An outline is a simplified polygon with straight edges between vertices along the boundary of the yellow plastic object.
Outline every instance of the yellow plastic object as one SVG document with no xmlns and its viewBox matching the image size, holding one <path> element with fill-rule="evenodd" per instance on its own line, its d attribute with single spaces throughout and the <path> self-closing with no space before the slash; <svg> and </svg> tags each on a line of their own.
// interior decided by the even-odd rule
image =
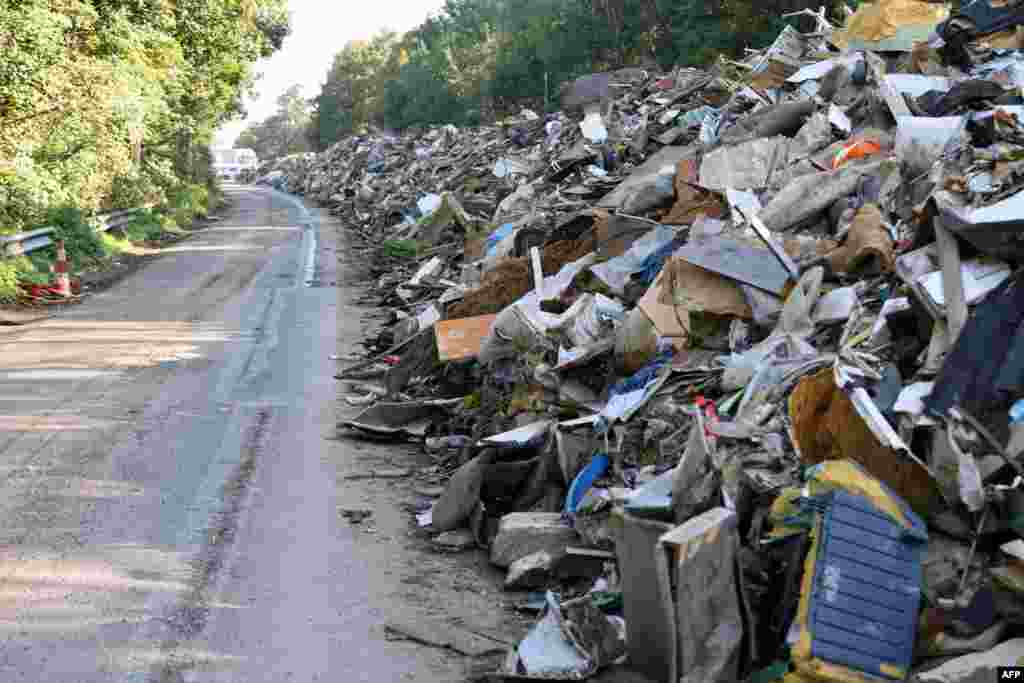
<svg viewBox="0 0 1024 683">
<path fill-rule="evenodd" d="M 801 489 L 796 487 L 787 487 L 781 491 L 780 495 L 774 500 L 770 508 L 768 517 L 772 525 L 772 531 L 770 536 L 777 538 L 786 536 L 803 531 L 803 527 L 788 526 L 786 520 L 801 514 L 798 502 L 802 494 Z"/>
<path fill-rule="evenodd" d="M 904 512 L 902 501 L 887 487 L 856 463 L 848 460 L 832 460 L 823 462 L 810 469 L 808 484 L 810 495 L 816 497 L 837 489 L 842 489 L 852 494 L 864 497 L 881 511 L 909 530 L 913 526 Z"/>
<path fill-rule="evenodd" d="M 812 592 L 822 522 L 819 516 L 816 520 L 814 529 L 811 534 L 812 543 L 805 558 L 803 575 L 801 583 L 801 595 L 795 620 L 800 629 L 800 635 L 798 641 L 791 649 L 791 659 L 795 665 L 797 661 L 808 662 L 812 657 L 811 652 L 812 636 L 808 627 L 810 603 Z"/>
</svg>

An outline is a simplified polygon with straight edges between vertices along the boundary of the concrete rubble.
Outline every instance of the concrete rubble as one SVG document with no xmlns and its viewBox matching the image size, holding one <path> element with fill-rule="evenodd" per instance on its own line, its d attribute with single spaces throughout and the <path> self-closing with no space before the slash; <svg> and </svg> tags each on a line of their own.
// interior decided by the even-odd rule
<svg viewBox="0 0 1024 683">
<path fill-rule="evenodd" d="M 564 88 L 563 112 L 542 116 L 528 111 L 480 129 L 445 127 L 350 137 L 318 155 L 290 158 L 259 170 L 260 181 L 316 200 L 338 215 L 372 278 L 370 302 L 384 312 L 384 324 L 365 340 L 366 355 L 338 371 L 353 404 L 378 404 L 338 429 L 351 437 L 420 442 L 436 463 L 420 484 L 445 490 L 419 499 L 415 525 L 449 551 L 473 544 L 510 573 L 507 589 L 547 588 L 540 619 L 495 674 L 506 677 L 580 679 L 622 663 L 656 681 L 978 681 L 994 666 L 1021 665 L 1024 620 L 1024 252 L 1017 234 L 1024 226 L 1024 53 L 950 30 L 947 8 L 915 0 L 886 0 L 855 11 L 841 27 L 821 15 L 794 18 L 773 46 L 741 61 L 660 73 L 631 69 L 591 76 Z"/>
</svg>

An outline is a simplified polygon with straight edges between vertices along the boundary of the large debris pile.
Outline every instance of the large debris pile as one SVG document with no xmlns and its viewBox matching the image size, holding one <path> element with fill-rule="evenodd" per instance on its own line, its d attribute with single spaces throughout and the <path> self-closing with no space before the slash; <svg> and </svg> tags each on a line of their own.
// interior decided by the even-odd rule
<svg viewBox="0 0 1024 683">
<path fill-rule="evenodd" d="M 860 9 L 841 32 L 817 16 L 814 34 L 786 29 L 771 48 L 739 63 L 661 73 L 627 70 L 582 78 L 567 89 L 563 114 L 542 118 L 528 111 L 501 126 L 463 130 L 452 128 L 346 139 L 320 156 L 288 161 L 277 182 L 328 205 L 375 250 L 374 283 L 393 323 L 366 344 L 373 353 L 339 374 L 364 412 L 341 427 L 356 437 L 421 440 L 444 476 L 436 500 L 423 502 L 417 520 L 444 547 L 478 545 L 507 573 L 509 589 L 548 589 L 536 606 L 544 616 L 506 660 L 504 675 L 578 680 L 627 657 L 630 666 L 657 681 L 982 680 L 997 665 L 1024 664 L 1024 284 L 1021 280 L 1024 170 L 1024 54 L 977 43 L 957 51 L 917 42 L 945 14 L 941 7 L 902 0 Z"/>
</svg>

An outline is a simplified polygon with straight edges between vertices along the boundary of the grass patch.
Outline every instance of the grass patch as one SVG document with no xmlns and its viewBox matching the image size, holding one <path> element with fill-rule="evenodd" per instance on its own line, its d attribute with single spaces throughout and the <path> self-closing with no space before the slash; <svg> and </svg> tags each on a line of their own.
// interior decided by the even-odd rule
<svg viewBox="0 0 1024 683">
<path fill-rule="evenodd" d="M 121 229 L 126 239 L 131 242 L 143 242 L 160 240 L 166 233 L 173 232 L 182 234 L 186 231 L 181 230 L 171 217 L 161 212 L 150 209 L 144 209 L 133 216 L 132 221 Z"/>
<path fill-rule="evenodd" d="M 124 237 L 120 237 L 109 232 L 102 234 L 100 238 L 107 253 L 111 255 L 118 254 L 128 254 L 137 252 L 138 250 L 130 240 Z"/>
</svg>

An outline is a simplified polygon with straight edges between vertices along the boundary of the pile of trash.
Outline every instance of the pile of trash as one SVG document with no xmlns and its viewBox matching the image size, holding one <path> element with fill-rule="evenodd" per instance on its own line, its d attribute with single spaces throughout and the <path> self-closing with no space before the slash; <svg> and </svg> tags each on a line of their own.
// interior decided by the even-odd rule
<svg viewBox="0 0 1024 683">
<path fill-rule="evenodd" d="M 565 88 L 562 113 L 544 117 L 528 111 L 495 126 L 358 136 L 274 170 L 282 186 L 328 205 L 375 256 L 368 268 L 390 323 L 365 345 L 370 353 L 340 372 L 349 402 L 366 408 L 340 427 L 353 438 L 418 440 L 435 461 L 436 494 L 421 501 L 416 522 L 443 548 L 485 547 L 513 590 L 527 590 L 540 621 L 508 656 L 500 673 L 510 677 L 578 680 L 621 661 L 654 681 L 993 681 L 996 666 L 1024 665 L 1024 246 L 1024 53 L 963 28 L 965 18 L 919 0 L 892 0 L 859 8 L 841 29 L 812 13 L 812 33 L 786 28 L 769 49 L 705 70 L 624 70 L 582 78 Z"/>
<path fill-rule="evenodd" d="M 298 154 L 264 162 L 254 169 L 243 169 L 239 176 L 239 181 L 245 183 L 255 183 L 270 186 L 282 191 L 295 191 L 299 189 L 306 176 L 316 155 L 312 154 Z"/>
</svg>

